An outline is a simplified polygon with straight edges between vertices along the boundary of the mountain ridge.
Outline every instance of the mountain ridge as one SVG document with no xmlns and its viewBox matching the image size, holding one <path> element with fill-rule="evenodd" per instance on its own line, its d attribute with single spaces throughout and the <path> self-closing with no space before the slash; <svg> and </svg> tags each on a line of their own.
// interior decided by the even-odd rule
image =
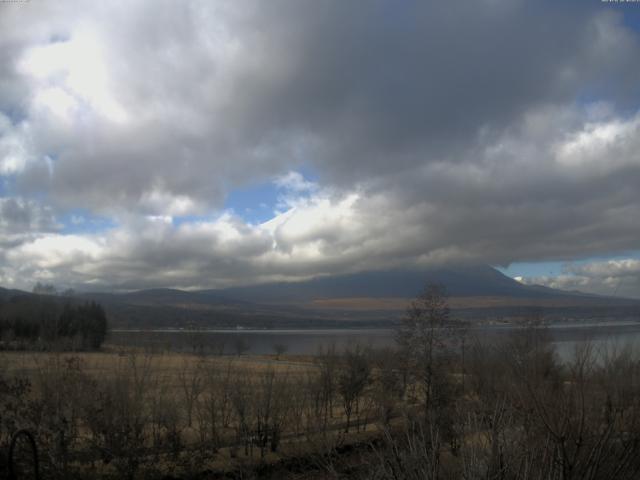
<svg viewBox="0 0 640 480">
<path fill-rule="evenodd" d="M 530 298 L 563 297 L 613 299 L 624 301 L 635 301 L 630 299 L 592 295 L 584 292 L 569 292 L 539 285 L 529 285 L 523 284 L 507 276 L 487 264 L 474 266 L 442 267 L 431 269 L 397 269 L 382 271 L 371 271 L 324 277 L 319 277 L 299 282 L 279 282 L 211 290 L 205 290 L 227 298 L 257 303 L 272 303 L 307 302 L 320 299 L 360 297 L 379 298 L 414 298 L 422 292 L 426 284 L 435 283 L 443 285 L 449 297 L 477 297 L 482 296 Z"/>
<path fill-rule="evenodd" d="M 558 290 L 543 286 L 522 284 L 489 266 L 442 267 L 434 269 L 402 269 L 363 272 L 311 279 L 299 282 L 278 282 L 229 288 L 188 291 L 171 288 L 153 288 L 120 293 L 91 292 L 76 294 L 74 301 L 96 301 L 103 304 L 114 325 L 126 328 L 149 327 L 175 327 L 196 326 L 200 328 L 233 328 L 239 325 L 263 328 L 322 326 L 355 326 L 395 321 L 402 315 L 410 301 L 421 293 L 427 283 L 440 283 L 447 289 L 452 311 L 458 316 L 474 320 L 524 318 L 536 309 L 553 319 L 580 318 L 636 318 L 640 309 L 640 300 L 601 296 Z M 31 293 L 0 288 L 0 298 L 4 301 L 14 295 L 36 295 Z"/>
</svg>

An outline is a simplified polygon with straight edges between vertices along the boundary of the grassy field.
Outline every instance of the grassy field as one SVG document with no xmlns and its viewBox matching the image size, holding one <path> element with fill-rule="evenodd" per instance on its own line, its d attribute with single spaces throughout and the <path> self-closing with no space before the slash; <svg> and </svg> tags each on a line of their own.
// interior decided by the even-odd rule
<svg viewBox="0 0 640 480">
<path fill-rule="evenodd" d="M 18 394 L 17 402 L 31 407 L 18 412 L 31 419 L 23 425 L 38 433 L 44 449 L 48 450 L 50 468 L 108 477 L 143 471 L 147 474 L 174 473 L 187 474 L 196 470 L 233 471 L 267 464 L 276 466 L 292 458 L 307 458 L 312 454 L 332 450 L 337 446 L 362 442 L 376 429 L 371 420 L 375 415 L 372 402 L 362 403 L 347 429 L 345 412 L 335 390 L 337 378 L 323 379 L 323 363 L 311 356 L 204 356 L 174 353 L 147 353 L 130 349 L 112 348 L 107 345 L 101 352 L 58 353 L 40 352 L 0 352 L 1 378 L 28 380 L 29 389 Z M 64 435 L 66 444 L 64 453 L 55 447 L 60 435 Z"/>
<path fill-rule="evenodd" d="M 131 362 L 131 358 L 142 359 L 151 364 L 154 374 L 161 375 L 168 383 L 175 383 L 179 373 L 186 368 L 195 367 L 218 369 L 231 366 L 251 372 L 259 373 L 268 370 L 295 375 L 304 373 L 316 367 L 312 356 L 283 356 L 280 360 L 274 355 L 247 355 L 203 356 L 172 352 L 164 353 L 147 353 L 133 349 L 122 349 L 106 345 L 101 352 L 62 352 L 58 353 L 44 352 L 26 352 L 0 351 L 0 367 L 6 374 L 15 375 L 37 376 L 44 369 L 70 361 L 79 362 L 85 372 L 92 376 L 98 377 L 119 371 Z"/>
<path fill-rule="evenodd" d="M 1 352 L 0 362 L 0 450 L 6 449 L 14 431 L 27 428 L 36 437 L 43 478 L 176 479 L 242 478 L 297 479 L 306 478 L 395 480 L 502 478 L 529 480 L 540 478 L 634 480 L 640 468 L 640 361 L 631 349 L 602 352 L 585 342 L 571 359 L 560 363 L 545 329 L 533 328 L 516 332 L 499 348 L 477 344 L 467 345 L 464 359 L 441 349 L 431 357 L 417 356 L 407 359 L 402 350 L 355 349 L 339 353 L 329 350 L 314 356 L 196 355 L 108 347 L 94 353 Z M 6 471 L 6 455 L 0 455 L 0 472 Z"/>
</svg>

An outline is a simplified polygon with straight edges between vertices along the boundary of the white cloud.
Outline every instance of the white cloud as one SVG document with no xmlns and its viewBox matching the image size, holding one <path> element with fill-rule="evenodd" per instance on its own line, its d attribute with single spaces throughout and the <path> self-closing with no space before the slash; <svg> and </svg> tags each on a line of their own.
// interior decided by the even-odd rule
<svg viewBox="0 0 640 480">
<path fill-rule="evenodd" d="M 287 172 L 287 174 L 277 177 L 274 182 L 278 187 L 298 193 L 303 192 L 311 192 L 317 190 L 318 187 L 316 183 L 306 180 L 301 173 L 294 171 Z"/>
<path fill-rule="evenodd" d="M 28 140 L 25 135 L 25 128 L 14 128 L 9 118 L 0 111 L 0 175 L 12 175 L 23 171 L 30 156 L 28 144 Z"/>
<path fill-rule="evenodd" d="M 568 139 L 558 145 L 556 159 L 562 165 L 573 169 L 577 168 L 594 169 L 599 173 L 607 172 L 616 167 L 627 165 L 640 165 L 640 156 L 636 153 L 638 148 L 637 139 L 640 132 L 640 116 L 636 115 L 629 120 L 623 120 L 615 118 L 606 122 L 594 123 L 588 123 L 580 130 L 571 134 Z"/>
<path fill-rule="evenodd" d="M 621 259 L 601 260 L 576 263 L 569 263 L 564 265 L 562 274 L 555 276 L 530 277 L 524 278 L 524 282 L 530 284 L 538 284 L 566 290 L 579 290 L 585 292 L 633 298 L 640 298 L 640 260 L 636 258 L 623 258 Z"/>
<path fill-rule="evenodd" d="M 107 42 L 99 38 L 86 27 L 80 25 L 71 32 L 69 38 L 60 42 L 40 44 L 27 49 L 18 63 L 17 70 L 23 77 L 25 81 L 30 83 L 33 94 L 31 108 L 36 111 L 46 108 L 54 115 L 53 121 L 63 121 L 70 124 L 76 123 L 83 114 L 91 114 L 105 117 L 109 122 L 124 123 L 128 118 L 127 113 L 115 98 L 113 90 L 109 85 L 107 62 L 102 51 Z"/>
<path fill-rule="evenodd" d="M 97 260 L 104 249 L 96 240 L 78 235 L 46 235 L 33 240 L 7 252 L 7 261 L 15 267 L 23 265 L 27 268 L 35 268 L 41 270 L 49 270 L 64 267 L 73 269 L 75 263 L 80 267 L 85 264 Z"/>
</svg>

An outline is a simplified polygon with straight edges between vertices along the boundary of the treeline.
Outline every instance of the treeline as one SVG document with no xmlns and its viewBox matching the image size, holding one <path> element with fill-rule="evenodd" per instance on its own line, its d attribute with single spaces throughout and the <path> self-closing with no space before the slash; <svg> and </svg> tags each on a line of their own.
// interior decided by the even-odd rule
<svg viewBox="0 0 640 480">
<path fill-rule="evenodd" d="M 52 347 L 75 350 L 91 350 L 98 349 L 104 341 L 107 333 L 107 317 L 102 306 L 94 302 L 88 302 L 80 304 L 74 304 L 71 300 L 37 295 L 23 295 L 13 297 L 0 304 L 0 347 L 7 349 L 27 349 L 32 348 L 47 349 Z"/>
</svg>

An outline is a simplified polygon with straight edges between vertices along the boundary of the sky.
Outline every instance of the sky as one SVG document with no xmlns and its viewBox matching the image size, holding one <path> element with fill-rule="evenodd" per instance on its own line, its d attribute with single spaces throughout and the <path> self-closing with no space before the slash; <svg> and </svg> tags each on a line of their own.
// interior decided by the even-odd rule
<svg viewBox="0 0 640 480">
<path fill-rule="evenodd" d="M 450 264 L 491 264 L 520 281 L 582 291 L 640 298 L 640 2 L 483 0 L 454 2 L 406 1 L 143 1 L 84 2 L 32 0 L 0 3 L 0 286 L 30 289 L 37 281 L 80 290 L 124 290 L 154 287 L 213 288 L 391 268 L 425 268 Z"/>
</svg>

